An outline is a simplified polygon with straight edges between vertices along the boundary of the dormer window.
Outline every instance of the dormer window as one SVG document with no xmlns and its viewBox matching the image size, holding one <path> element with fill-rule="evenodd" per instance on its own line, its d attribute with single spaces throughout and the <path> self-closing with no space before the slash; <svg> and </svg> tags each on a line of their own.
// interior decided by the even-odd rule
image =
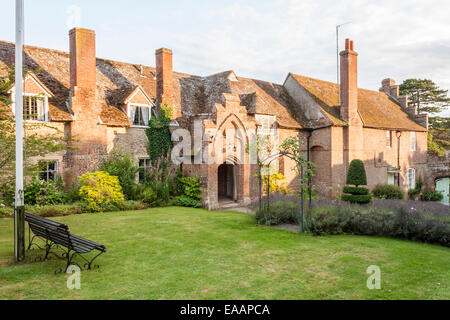
<svg viewBox="0 0 450 320">
<path fill-rule="evenodd" d="M 46 101 L 45 97 L 28 95 L 23 95 L 23 116 L 24 120 L 41 121 L 46 121 Z"/>
<path fill-rule="evenodd" d="M 128 116 L 133 127 L 148 127 L 150 120 L 152 116 L 152 109 L 155 105 L 153 101 L 148 96 L 140 86 L 137 86 L 127 98 L 125 99 L 124 104 L 126 107 Z"/>
<path fill-rule="evenodd" d="M 26 121 L 34 121 L 45 122 L 50 121 L 49 110 L 49 105 L 48 103 L 49 99 L 53 97 L 53 95 L 49 89 L 38 79 L 36 75 L 30 73 L 24 78 L 23 85 L 23 119 Z M 15 96 L 15 87 L 13 86 L 9 92 L 12 102 L 11 107 L 14 114 L 15 112 L 16 105 Z"/>
<path fill-rule="evenodd" d="M 138 126 L 142 127 L 144 126 L 148 126 L 149 122 L 151 118 L 151 107 L 152 106 L 148 105 L 129 104 L 129 118 L 134 126 Z"/>
</svg>

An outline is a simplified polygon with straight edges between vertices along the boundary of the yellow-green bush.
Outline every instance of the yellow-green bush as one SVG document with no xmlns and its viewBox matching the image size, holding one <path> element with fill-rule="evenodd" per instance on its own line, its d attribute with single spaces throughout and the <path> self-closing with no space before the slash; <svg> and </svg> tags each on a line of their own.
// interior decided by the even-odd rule
<svg viewBox="0 0 450 320">
<path fill-rule="evenodd" d="M 85 200 L 88 203 L 89 209 L 95 212 L 102 211 L 102 208 L 111 204 L 117 204 L 124 201 L 124 197 L 118 177 L 112 176 L 108 173 L 101 170 L 100 172 L 88 173 L 79 177 L 81 187 L 79 192 L 81 199 Z"/>
<path fill-rule="evenodd" d="M 277 174 L 271 174 L 270 176 L 266 175 L 262 175 L 263 185 L 263 192 L 267 194 L 267 186 L 269 182 L 270 193 L 276 193 L 278 192 L 284 194 L 288 194 L 290 193 L 287 182 L 282 182 L 287 179 L 284 175 L 280 173 L 275 173 Z"/>
</svg>

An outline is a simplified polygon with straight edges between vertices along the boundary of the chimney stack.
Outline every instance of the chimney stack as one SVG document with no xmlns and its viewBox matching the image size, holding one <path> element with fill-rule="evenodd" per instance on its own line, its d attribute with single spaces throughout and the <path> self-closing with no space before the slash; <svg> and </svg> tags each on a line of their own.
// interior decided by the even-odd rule
<svg viewBox="0 0 450 320">
<path fill-rule="evenodd" d="M 173 81 L 173 54 L 172 50 L 165 48 L 160 49 L 156 50 L 156 70 L 157 92 L 157 99 L 158 105 L 162 104 L 166 104 L 172 108 L 172 120 L 176 119 L 182 116 L 179 107 L 175 105 Z"/>
<path fill-rule="evenodd" d="M 397 98 L 400 96 L 399 89 L 400 91 L 400 87 L 397 85 L 395 85 L 395 81 L 392 79 L 389 78 L 382 81 L 382 87 L 380 88 L 380 92 L 384 92 L 389 95 L 395 98 Z"/>
<path fill-rule="evenodd" d="M 70 82 L 72 91 L 76 87 L 86 89 L 96 89 L 96 66 L 95 31 L 81 28 L 74 28 L 69 32 L 70 42 Z"/>
<path fill-rule="evenodd" d="M 347 122 L 348 126 L 344 130 L 344 156 L 346 165 L 349 165 L 352 160 L 361 158 L 363 147 L 363 124 L 358 112 L 358 93 L 357 70 L 357 59 L 358 55 L 354 50 L 354 44 L 352 40 L 346 38 L 345 46 L 345 50 L 340 53 L 341 59 L 341 117 Z"/>
<path fill-rule="evenodd" d="M 71 178 L 66 178 L 66 182 L 70 184 L 74 182 L 73 178 L 88 172 L 98 170 L 98 167 L 107 152 L 108 137 L 107 132 L 107 126 L 103 125 L 101 119 L 102 106 L 97 99 L 95 33 L 94 31 L 86 29 L 74 28 L 69 32 L 70 48 L 70 84 L 71 88 L 70 97 L 71 112 L 73 113 L 73 121 L 71 121 L 66 131 L 67 135 L 75 138 L 76 140 L 69 142 L 72 149 L 67 152 L 65 156 L 65 161 L 70 168 L 71 174 Z"/>
<path fill-rule="evenodd" d="M 354 51 L 354 44 L 352 40 L 346 38 L 345 46 L 345 50 L 340 53 L 341 59 L 341 86 L 340 90 L 341 94 L 341 117 L 350 124 L 353 119 L 359 119 L 358 110 L 358 94 L 357 71 L 357 58 L 358 54 Z"/>
</svg>

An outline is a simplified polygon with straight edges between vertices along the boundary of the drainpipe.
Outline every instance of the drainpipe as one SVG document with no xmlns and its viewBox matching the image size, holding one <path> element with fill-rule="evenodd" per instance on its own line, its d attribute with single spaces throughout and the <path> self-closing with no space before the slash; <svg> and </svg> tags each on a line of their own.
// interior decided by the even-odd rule
<svg viewBox="0 0 450 320">
<path fill-rule="evenodd" d="M 396 136 L 397 134 L 397 168 L 400 172 L 400 158 L 401 144 L 401 140 L 402 132 L 401 131 L 397 131 Z M 400 187 L 401 187 L 400 182 L 400 173 L 401 172 L 397 173 L 397 186 Z"/>
<path fill-rule="evenodd" d="M 309 202 L 309 207 L 311 210 L 312 200 L 312 177 L 310 173 L 308 175 L 308 184 Z M 307 143 L 307 161 L 310 162 L 310 156 L 311 158 L 310 149 L 311 139 L 313 132 L 313 130 L 308 130 Z"/>
</svg>

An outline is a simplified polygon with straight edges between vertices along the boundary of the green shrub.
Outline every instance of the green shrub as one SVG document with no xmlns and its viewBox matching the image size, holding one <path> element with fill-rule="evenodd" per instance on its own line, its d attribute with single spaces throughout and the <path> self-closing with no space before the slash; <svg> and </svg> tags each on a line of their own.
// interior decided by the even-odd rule
<svg viewBox="0 0 450 320">
<path fill-rule="evenodd" d="M 172 201 L 172 205 L 177 206 L 187 207 L 198 208 L 202 208 L 202 202 L 196 199 L 183 195 L 182 196 L 178 196 L 173 199 Z"/>
<path fill-rule="evenodd" d="M 421 176 L 420 175 L 417 181 L 416 180 L 416 185 L 414 189 L 412 189 L 408 190 L 408 198 L 411 200 L 417 200 L 418 197 L 421 193 L 424 185 L 423 180 Z"/>
<path fill-rule="evenodd" d="M 99 205 L 98 211 L 93 210 L 88 204 L 89 203 L 83 201 L 81 202 L 75 203 L 68 205 L 41 206 L 37 205 L 32 206 L 28 205 L 26 207 L 26 211 L 30 213 L 44 217 L 54 217 L 72 215 L 87 213 L 98 212 L 127 211 L 140 210 L 146 209 L 150 206 L 141 201 L 123 201 L 116 204 L 108 203 L 110 204 L 103 204 Z M 13 213 L 14 212 L 12 208 L 7 208 Z M 0 215 L 2 215 L 1 212 L 2 212 L 0 207 Z"/>
<path fill-rule="evenodd" d="M 372 193 L 376 198 L 383 199 L 404 199 L 405 195 L 405 193 L 400 187 L 392 185 L 386 184 L 379 184 L 373 189 Z"/>
<path fill-rule="evenodd" d="M 349 168 L 347 177 L 346 184 L 351 185 L 359 186 L 363 185 L 367 185 L 367 181 L 366 172 L 363 161 L 356 159 L 351 162 Z"/>
<path fill-rule="evenodd" d="M 124 201 L 124 196 L 119 181 L 118 177 L 112 176 L 108 172 L 99 171 L 101 172 L 89 173 L 79 177 L 80 183 L 81 183 L 80 194 L 81 199 L 87 202 L 89 209 L 95 212 L 102 211 L 110 205 L 116 205 L 119 203 Z"/>
<path fill-rule="evenodd" d="M 344 194 L 341 196 L 341 200 L 352 203 L 357 204 L 367 204 L 371 202 L 372 200 L 372 196 L 370 195 L 356 195 L 348 194 Z"/>
<path fill-rule="evenodd" d="M 202 193 L 200 185 L 200 178 L 201 177 L 197 176 L 195 178 L 185 177 L 181 177 L 177 179 L 179 179 L 183 186 L 184 195 L 193 199 L 200 200 L 201 200 L 202 196 Z"/>
<path fill-rule="evenodd" d="M 350 185 L 355 185 L 355 187 L 351 187 L 347 186 L 343 189 L 344 194 L 341 196 L 341 200 L 352 203 L 365 204 L 372 202 L 372 196 L 367 188 L 359 187 L 361 185 L 367 185 L 367 179 L 364 164 L 361 160 L 356 160 L 352 161 L 349 167 L 346 183 Z"/>
<path fill-rule="evenodd" d="M 123 193 L 128 200 L 136 200 L 134 197 L 134 188 L 136 184 L 136 175 L 138 171 L 138 167 L 134 165 L 133 161 L 129 153 L 123 154 L 120 150 L 116 150 L 111 153 L 108 157 L 104 159 L 100 165 L 99 169 L 110 174 L 110 175 L 118 177 Z"/>
<path fill-rule="evenodd" d="M 142 196 L 141 200 L 149 205 L 153 205 L 156 202 L 157 198 L 157 194 L 152 188 L 148 187 L 147 188 L 143 190 L 141 196 Z"/>
<path fill-rule="evenodd" d="M 32 205 L 51 205 L 64 204 L 68 202 L 68 198 L 65 192 L 63 183 L 61 178 L 59 177 L 54 181 L 43 181 L 36 178 L 32 179 L 31 183 L 24 188 L 24 193 L 25 203 Z"/>
<path fill-rule="evenodd" d="M 264 205 L 262 209 L 257 208 L 255 214 L 255 218 L 258 224 L 263 225 L 278 225 L 286 223 L 293 224 L 299 223 L 298 222 L 299 207 L 298 203 L 291 201 L 277 201 L 270 204 L 269 209 Z"/>
<path fill-rule="evenodd" d="M 15 198 L 15 183 L 2 183 L 0 186 L 0 192 L 1 200 L 3 201 L 5 205 L 10 206 L 14 206 Z"/>
<path fill-rule="evenodd" d="M 0 216 L 13 216 L 14 214 L 14 209 L 12 207 L 8 207 L 1 205 L 0 206 Z"/>
<path fill-rule="evenodd" d="M 439 202 L 443 200 L 443 194 L 437 191 L 436 191 L 429 189 L 425 189 L 422 195 L 421 196 L 421 200 L 427 202 Z"/>
<path fill-rule="evenodd" d="M 346 186 L 345 188 L 344 186 L 343 192 L 348 194 L 359 195 L 367 195 L 370 193 L 369 189 L 362 187 L 354 187 Z"/>
<path fill-rule="evenodd" d="M 71 204 L 69 205 L 47 205 L 43 206 L 35 205 L 34 206 L 28 205 L 26 207 L 26 211 L 30 213 L 44 217 L 54 217 L 71 215 L 78 214 L 83 214 L 83 204 Z"/>
</svg>

